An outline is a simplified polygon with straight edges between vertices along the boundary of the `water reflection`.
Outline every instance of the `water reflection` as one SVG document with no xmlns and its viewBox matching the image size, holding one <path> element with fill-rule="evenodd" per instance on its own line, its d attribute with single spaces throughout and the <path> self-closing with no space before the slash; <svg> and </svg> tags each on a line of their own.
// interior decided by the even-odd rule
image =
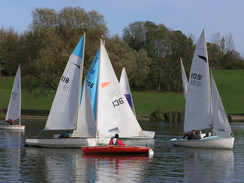
<svg viewBox="0 0 244 183">
<path fill-rule="evenodd" d="M 149 165 L 150 158 L 147 156 L 134 156 L 104 155 L 82 155 L 83 160 L 83 164 L 84 162 L 88 165 L 86 170 L 87 172 L 87 179 L 85 180 L 92 180 L 92 182 L 103 182 L 101 183 L 108 182 L 139 182 L 143 180 L 144 176 L 143 175 L 147 172 Z"/>
<path fill-rule="evenodd" d="M 6 130 L 1 130 L 0 133 L 0 153 L 1 167 L 0 172 L 1 182 L 16 182 L 19 180 L 20 172 L 19 174 L 20 168 L 20 152 L 21 140 L 21 136 L 24 132 L 23 131 L 15 130 L 8 131 Z"/>
<path fill-rule="evenodd" d="M 172 147 L 171 152 L 175 154 L 182 155 L 183 163 L 184 176 L 183 177 L 184 182 L 196 182 L 194 181 L 201 182 L 228 182 L 233 179 L 234 175 L 234 160 L 233 151 L 231 150 L 216 150 L 206 149 L 186 148 Z"/>
<path fill-rule="evenodd" d="M 28 170 L 33 169 L 32 173 L 26 172 L 22 172 L 23 178 L 25 180 L 43 180 L 40 182 L 60 182 L 58 183 L 67 182 L 75 182 L 76 180 L 80 181 L 82 180 L 77 173 L 77 171 L 81 165 L 79 161 L 81 154 L 81 149 L 62 149 L 42 148 L 25 148 L 25 163 L 21 165 Z"/>
<path fill-rule="evenodd" d="M 25 134 L 21 131 L 0 131 L 0 157 L 1 165 L 0 172 L 1 182 L 57 182 L 61 183 L 86 182 L 165 182 L 181 182 L 188 183 L 193 182 L 202 183 L 209 182 L 213 183 L 238 182 L 243 182 L 244 178 L 243 170 L 244 166 L 244 162 L 243 158 L 244 154 L 244 123 L 231 123 L 235 136 L 234 150 L 218 150 L 175 147 L 168 141 L 173 137 L 182 135 L 179 131 L 183 124 L 177 123 L 148 123 L 142 124 L 143 129 L 147 130 L 156 131 L 155 144 L 153 148 L 155 155 L 151 158 L 144 156 L 83 156 L 81 149 L 64 149 L 42 148 L 24 148 L 25 139 L 39 132 L 45 122 L 24 122 L 23 123 L 26 127 Z"/>
<path fill-rule="evenodd" d="M 147 156 L 100 156 L 82 155 L 81 149 L 62 149 L 40 148 L 26 148 L 25 153 L 25 160 L 22 166 L 27 170 L 32 170 L 32 172 L 22 170 L 21 175 L 22 175 L 21 179 L 30 182 L 38 180 L 42 180 L 42 182 L 60 182 L 58 183 L 67 182 L 132 182 L 139 181 L 143 179 L 143 174 L 146 172 L 149 165 L 150 158 Z"/>
</svg>

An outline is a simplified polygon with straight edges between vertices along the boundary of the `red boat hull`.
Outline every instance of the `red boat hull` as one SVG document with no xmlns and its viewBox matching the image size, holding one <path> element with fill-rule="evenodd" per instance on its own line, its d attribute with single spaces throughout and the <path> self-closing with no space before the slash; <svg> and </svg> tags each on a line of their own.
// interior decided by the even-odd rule
<svg viewBox="0 0 244 183">
<path fill-rule="evenodd" d="M 84 154 L 149 154 L 150 148 L 150 147 L 132 146 L 92 146 L 88 147 L 83 147 L 81 148 Z"/>
</svg>

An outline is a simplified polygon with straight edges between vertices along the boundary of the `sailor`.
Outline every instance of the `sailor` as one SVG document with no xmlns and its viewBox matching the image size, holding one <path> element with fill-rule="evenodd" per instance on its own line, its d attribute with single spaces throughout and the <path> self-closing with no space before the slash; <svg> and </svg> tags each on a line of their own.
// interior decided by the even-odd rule
<svg viewBox="0 0 244 183">
<path fill-rule="evenodd" d="M 14 125 L 14 120 L 10 119 L 7 120 L 8 124 L 9 125 Z"/>
<path fill-rule="evenodd" d="M 195 130 L 192 130 L 192 131 L 183 136 L 182 139 L 184 139 L 187 135 L 187 138 L 188 140 L 195 139 L 196 135 L 196 134 Z"/>
<path fill-rule="evenodd" d="M 67 131 L 63 131 L 65 132 L 62 132 L 58 138 L 69 138 L 69 132 Z"/>
<path fill-rule="evenodd" d="M 125 146 L 125 144 L 119 139 L 119 135 L 118 134 L 114 134 L 116 135 L 110 139 L 109 145 L 121 146 Z"/>
</svg>

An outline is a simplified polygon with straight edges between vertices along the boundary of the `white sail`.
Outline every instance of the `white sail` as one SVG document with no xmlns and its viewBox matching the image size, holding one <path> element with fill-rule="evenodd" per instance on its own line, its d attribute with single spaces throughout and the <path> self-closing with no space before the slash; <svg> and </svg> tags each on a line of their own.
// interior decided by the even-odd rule
<svg viewBox="0 0 244 183">
<path fill-rule="evenodd" d="M 208 58 L 207 49 L 204 30 L 203 30 L 196 46 L 192 62 L 189 78 L 189 82 L 187 92 L 186 104 L 185 113 L 184 132 L 188 132 L 192 130 L 201 130 L 210 128 L 211 122 L 211 101 L 210 88 L 209 65 Z"/>
<path fill-rule="evenodd" d="M 6 115 L 6 120 L 10 119 L 15 120 L 20 118 L 21 116 L 21 75 L 20 66 L 19 64 L 17 71 L 14 81 L 14 82 L 12 90 L 8 107 Z"/>
<path fill-rule="evenodd" d="M 105 47 L 101 39 L 100 52 L 99 75 L 98 83 L 97 113 L 96 121 L 97 123 L 97 131 L 98 137 L 110 137 L 114 136 L 117 132 L 121 137 L 128 137 L 145 136 L 135 116 L 130 108 L 128 103 L 125 98 L 124 94 L 121 89 L 120 85 L 114 71 L 108 55 Z"/>
<path fill-rule="evenodd" d="M 124 94 L 134 114 L 136 115 L 136 114 L 133 101 L 132 94 L 131 92 L 129 83 L 126 71 L 126 68 L 123 68 L 122 71 L 120 78 L 120 84 L 122 91 Z"/>
<path fill-rule="evenodd" d="M 70 57 L 67 64 L 59 83 L 58 87 L 48 118 L 45 128 L 46 131 L 50 129 L 55 130 L 60 130 L 75 129 L 76 127 L 77 116 L 78 106 L 80 95 L 80 90 L 82 78 L 80 77 L 82 76 L 84 51 L 84 35 L 80 40 Z"/>
<path fill-rule="evenodd" d="M 77 123 L 77 127 L 74 133 L 76 137 L 95 137 L 96 135 L 96 130 L 94 114 L 93 112 L 89 94 L 88 87 L 85 83 L 83 86 L 84 86 L 82 94 L 82 99 L 80 108 L 78 114 L 79 112 Z"/>
<path fill-rule="evenodd" d="M 197 130 L 197 136 L 188 138 L 188 139 L 183 138 L 177 139 L 171 139 L 171 143 L 177 146 L 200 148 L 227 149 L 232 149 L 234 142 L 234 138 L 220 97 L 213 76 L 211 78 L 211 83 L 210 85 L 209 66 L 207 53 L 207 49 L 204 30 L 203 30 L 195 49 L 189 79 L 187 90 L 186 104 L 185 115 L 184 128 L 184 132 L 186 133 L 192 130 Z M 202 133 L 202 131 L 206 131 L 206 133 Z M 212 131 L 209 133 L 210 129 Z"/>
<path fill-rule="evenodd" d="M 188 82 L 185 71 L 182 60 L 180 57 L 181 67 L 182 80 L 183 86 L 184 94 L 185 100 L 187 96 L 187 90 Z"/>
<path fill-rule="evenodd" d="M 212 97 L 213 115 L 213 131 L 214 135 L 221 136 L 233 136 L 231 128 L 223 105 L 214 79 L 213 74 L 211 74 L 211 81 Z"/>
</svg>

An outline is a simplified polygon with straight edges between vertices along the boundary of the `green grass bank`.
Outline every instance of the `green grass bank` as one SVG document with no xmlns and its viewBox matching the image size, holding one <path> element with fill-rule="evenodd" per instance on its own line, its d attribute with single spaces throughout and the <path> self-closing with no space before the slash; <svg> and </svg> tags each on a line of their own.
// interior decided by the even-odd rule
<svg viewBox="0 0 244 183">
<path fill-rule="evenodd" d="M 236 71 L 228 70 L 212 70 L 225 108 L 228 114 L 244 114 L 244 70 L 234 70 Z M 144 92 L 132 91 L 136 111 L 137 115 L 145 116 L 149 116 L 154 109 L 160 108 L 165 112 L 173 110 L 184 110 L 185 100 L 182 92 L 180 93 L 159 92 L 151 91 Z M 51 92 L 50 94 L 46 96 L 36 97 L 28 93 L 23 89 L 22 92 L 22 110 L 27 112 L 30 110 L 38 110 L 37 114 L 38 113 L 46 113 L 50 109 L 55 92 Z M 0 108 L 7 108 L 10 96 L 11 89 L 13 84 L 13 78 L 5 77 L 0 77 Z"/>
</svg>

